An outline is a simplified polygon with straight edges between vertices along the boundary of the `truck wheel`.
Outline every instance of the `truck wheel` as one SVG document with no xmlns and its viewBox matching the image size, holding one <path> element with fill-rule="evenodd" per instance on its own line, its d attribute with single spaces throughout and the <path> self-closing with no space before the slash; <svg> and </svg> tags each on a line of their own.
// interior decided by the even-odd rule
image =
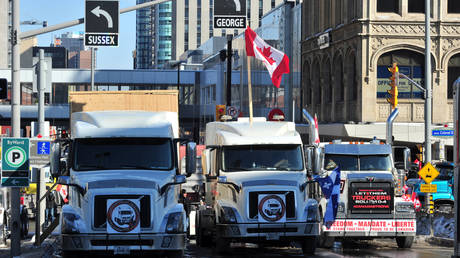
<svg viewBox="0 0 460 258">
<path fill-rule="evenodd" d="M 170 258 L 182 258 L 184 255 L 184 250 L 180 250 L 176 251 L 170 251 L 167 253 L 167 257 Z"/>
<path fill-rule="evenodd" d="M 405 237 L 396 237 L 396 241 L 399 248 L 411 248 L 411 247 L 413 243 L 414 237 L 412 236 L 407 236 Z"/>
<path fill-rule="evenodd" d="M 302 249 L 304 256 L 314 255 L 316 249 L 317 241 L 317 237 L 306 237 L 302 242 Z"/>
</svg>

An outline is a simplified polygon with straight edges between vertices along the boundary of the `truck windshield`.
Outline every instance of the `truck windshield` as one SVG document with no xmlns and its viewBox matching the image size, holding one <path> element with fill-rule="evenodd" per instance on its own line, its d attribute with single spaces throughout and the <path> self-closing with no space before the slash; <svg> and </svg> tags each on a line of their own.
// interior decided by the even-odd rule
<svg viewBox="0 0 460 258">
<path fill-rule="evenodd" d="M 346 171 L 373 171 L 378 170 L 391 171 L 392 167 L 390 155 L 348 155 L 330 154 L 326 154 L 325 157 L 325 166 L 327 166 L 331 160 L 332 161 L 339 165 L 340 169 Z M 333 168 L 329 168 L 330 170 Z"/>
<path fill-rule="evenodd" d="M 296 171 L 303 170 L 303 163 L 301 147 L 300 145 L 253 145 L 249 146 L 227 146 L 223 147 L 222 156 L 222 169 L 227 172 L 236 172 L 254 170 L 277 170 Z"/>
<path fill-rule="evenodd" d="M 73 169 L 78 171 L 117 169 L 142 169 L 171 170 L 173 167 L 173 149 L 171 140 L 166 138 L 90 138 L 86 139 L 76 139 L 72 150 L 74 159 L 73 164 Z"/>
</svg>

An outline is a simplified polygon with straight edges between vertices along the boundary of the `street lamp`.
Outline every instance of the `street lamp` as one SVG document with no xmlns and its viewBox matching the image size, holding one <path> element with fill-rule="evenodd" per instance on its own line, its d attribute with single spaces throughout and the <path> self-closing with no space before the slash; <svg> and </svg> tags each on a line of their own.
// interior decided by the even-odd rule
<svg viewBox="0 0 460 258">
<path fill-rule="evenodd" d="M 177 89 L 179 93 L 179 97 L 180 95 L 180 70 L 181 64 L 186 63 L 185 61 L 181 60 L 173 62 L 170 63 L 170 64 L 172 68 L 178 67 L 177 68 Z M 180 101 L 180 96 L 179 99 Z"/>
</svg>

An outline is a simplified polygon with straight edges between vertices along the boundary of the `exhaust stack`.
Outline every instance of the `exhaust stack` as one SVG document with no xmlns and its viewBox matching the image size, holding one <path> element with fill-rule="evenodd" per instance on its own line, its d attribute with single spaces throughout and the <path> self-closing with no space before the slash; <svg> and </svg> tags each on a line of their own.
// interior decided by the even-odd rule
<svg viewBox="0 0 460 258">
<path fill-rule="evenodd" d="M 398 108 L 395 108 L 389 116 L 387 120 L 386 127 L 386 144 L 392 145 L 393 143 L 392 139 L 393 133 L 393 123 L 397 116 L 398 116 L 399 112 Z"/>
<path fill-rule="evenodd" d="M 314 118 L 310 115 L 306 109 L 303 109 L 303 117 L 309 124 L 310 129 L 309 138 L 309 145 L 314 145 L 315 143 L 316 135 L 316 131 Z"/>
</svg>

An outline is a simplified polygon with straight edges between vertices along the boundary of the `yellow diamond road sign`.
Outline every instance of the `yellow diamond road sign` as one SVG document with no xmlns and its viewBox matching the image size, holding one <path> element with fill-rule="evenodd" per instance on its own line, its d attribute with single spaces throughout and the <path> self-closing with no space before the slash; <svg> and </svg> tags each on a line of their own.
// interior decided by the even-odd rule
<svg viewBox="0 0 460 258">
<path fill-rule="evenodd" d="M 439 174 L 439 172 L 430 164 L 432 163 L 427 163 L 418 173 L 424 180 L 427 184 L 430 184 Z"/>
</svg>

